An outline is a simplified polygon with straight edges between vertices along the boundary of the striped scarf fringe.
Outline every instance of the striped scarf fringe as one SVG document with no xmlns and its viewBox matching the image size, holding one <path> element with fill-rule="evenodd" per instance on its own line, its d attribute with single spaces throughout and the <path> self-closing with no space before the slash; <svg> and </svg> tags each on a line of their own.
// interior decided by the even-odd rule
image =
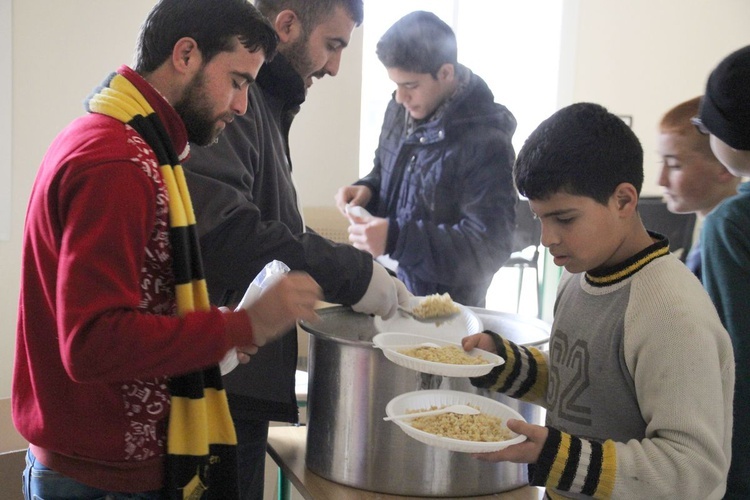
<svg viewBox="0 0 750 500">
<path fill-rule="evenodd" d="M 165 481 L 165 496 L 171 499 L 229 499 L 238 497 L 237 477 L 236 436 L 218 365 L 203 370 L 171 378 L 169 382 L 171 405 L 168 427 Z M 119 73 L 112 73 L 86 102 L 87 111 L 110 116 L 135 129 L 155 152 L 169 197 L 170 243 L 172 247 L 177 312 L 180 317 L 192 311 L 204 311 L 210 308 L 195 224 L 194 213 L 183 170 L 168 134 L 157 114 L 131 81 Z"/>
</svg>

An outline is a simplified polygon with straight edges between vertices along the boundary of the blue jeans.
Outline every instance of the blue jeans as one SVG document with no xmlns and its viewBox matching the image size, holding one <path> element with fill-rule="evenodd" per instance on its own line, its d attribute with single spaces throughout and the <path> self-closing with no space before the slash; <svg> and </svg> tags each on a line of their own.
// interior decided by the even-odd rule
<svg viewBox="0 0 750 500">
<path fill-rule="evenodd" d="M 71 478 L 58 473 L 50 469 L 37 460 L 29 449 L 26 455 L 26 467 L 23 473 L 22 491 L 26 500 L 159 500 L 163 498 L 161 491 L 156 491 L 137 493 L 124 493 L 107 491 L 85 485 Z"/>
</svg>

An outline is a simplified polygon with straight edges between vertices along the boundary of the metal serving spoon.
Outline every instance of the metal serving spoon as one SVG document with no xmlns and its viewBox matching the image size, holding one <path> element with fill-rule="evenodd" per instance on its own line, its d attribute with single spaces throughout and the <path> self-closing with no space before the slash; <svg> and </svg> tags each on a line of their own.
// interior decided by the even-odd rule
<svg viewBox="0 0 750 500">
<path fill-rule="evenodd" d="M 470 406 L 462 404 L 454 404 L 435 410 L 425 411 L 384 417 L 384 421 L 411 419 L 421 417 L 437 415 L 447 413 L 454 413 L 464 415 L 475 415 L 480 413 L 480 410 Z"/>
<path fill-rule="evenodd" d="M 459 311 L 445 315 L 424 317 L 416 315 L 410 310 L 402 306 L 398 306 L 398 309 L 401 313 L 411 317 L 417 321 L 423 323 L 435 323 L 439 324 L 453 319 L 457 317 L 461 312 Z"/>
</svg>

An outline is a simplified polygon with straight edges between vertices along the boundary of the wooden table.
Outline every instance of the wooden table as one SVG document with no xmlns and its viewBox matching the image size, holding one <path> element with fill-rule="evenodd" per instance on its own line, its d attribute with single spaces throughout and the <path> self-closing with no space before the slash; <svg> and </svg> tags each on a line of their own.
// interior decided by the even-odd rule
<svg viewBox="0 0 750 500">
<path fill-rule="evenodd" d="M 269 428 L 268 441 L 268 453 L 279 467 L 279 481 L 278 496 L 279 500 L 288 500 L 290 496 L 290 481 L 305 500 L 424 500 L 425 497 L 410 497 L 371 492 L 343 485 L 326 479 L 310 471 L 305 464 L 305 457 L 307 428 L 303 426 L 273 426 Z M 525 486 L 511 491 L 496 494 L 464 498 L 471 499 L 524 500 L 539 500 L 543 494 L 543 489 L 535 487 Z"/>
</svg>

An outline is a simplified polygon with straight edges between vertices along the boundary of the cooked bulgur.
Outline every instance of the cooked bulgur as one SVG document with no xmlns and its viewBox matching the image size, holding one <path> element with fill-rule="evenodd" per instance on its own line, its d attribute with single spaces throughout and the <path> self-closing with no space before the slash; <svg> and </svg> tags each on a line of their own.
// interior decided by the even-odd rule
<svg viewBox="0 0 750 500">
<path fill-rule="evenodd" d="M 470 356 L 461 347 L 450 345 L 438 347 L 420 346 L 397 351 L 403 354 L 412 357 L 423 360 L 442 363 L 460 365 L 477 365 L 488 364 L 489 362 L 480 356 Z"/>
<path fill-rule="evenodd" d="M 435 294 L 426 296 L 417 306 L 413 307 L 412 312 L 416 317 L 423 318 L 431 318 L 441 316 L 446 316 L 460 312 L 459 308 L 453 301 L 448 293 L 441 294 Z"/>
<path fill-rule="evenodd" d="M 439 436 L 462 440 L 480 442 L 494 442 L 507 440 L 512 438 L 512 432 L 503 426 L 501 418 L 482 413 L 474 415 L 463 415 L 452 413 L 445 413 L 438 415 L 412 418 L 409 422 L 414 428 Z M 406 413 L 415 413 L 442 408 L 434 406 L 429 409 L 415 411 Z"/>
</svg>

